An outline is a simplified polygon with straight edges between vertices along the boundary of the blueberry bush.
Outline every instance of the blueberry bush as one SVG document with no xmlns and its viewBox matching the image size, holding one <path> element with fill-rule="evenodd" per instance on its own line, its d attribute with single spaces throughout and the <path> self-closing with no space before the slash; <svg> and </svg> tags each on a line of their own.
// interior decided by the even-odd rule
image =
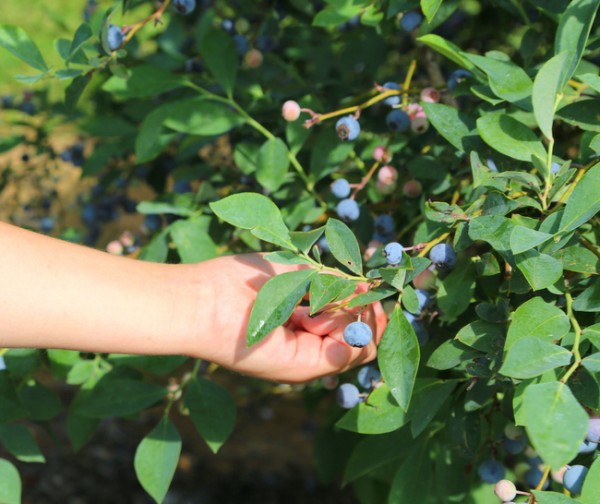
<svg viewBox="0 0 600 504">
<path fill-rule="evenodd" d="M 271 279 L 260 291 L 248 324 L 247 343 L 251 346 L 287 320 L 297 303 L 308 303 L 312 314 L 382 302 L 389 318 L 375 364 L 306 385 L 306 392 L 331 409 L 314 451 L 322 481 L 352 484 L 359 502 L 399 504 L 523 502 L 543 504 L 597 504 L 600 500 L 600 427 L 600 113 L 600 31 L 597 0 L 391 0 L 265 1 L 123 0 L 110 5 L 88 1 L 84 21 L 70 39 L 57 39 L 55 47 L 65 66 L 51 69 L 32 35 L 17 26 L 0 26 L 0 47 L 32 69 L 16 79 L 34 89 L 19 103 L 2 99 L 14 133 L 1 141 L 2 152 L 27 142 L 78 167 L 96 183 L 79 204 L 82 226 L 76 239 L 94 246 L 104 225 L 124 211 L 145 215 L 140 232 L 112 241 L 108 251 L 150 261 L 195 262 L 230 253 L 262 250 L 270 261 L 309 266 Z M 163 502 L 176 468 L 182 441 L 168 415 L 173 407 L 190 416 L 199 434 L 215 453 L 235 428 L 235 399 L 196 362 L 186 368 L 186 358 L 83 354 L 61 350 L 5 350 L 0 375 L 0 443 L 19 460 L 43 459 L 22 419 L 45 422 L 64 409 L 57 395 L 37 378 L 42 368 L 79 391 L 67 407 L 69 436 L 75 449 L 89 441 L 102 417 L 136 415 L 150 408 L 163 408 L 162 420 L 139 444 L 134 463 L 140 483 L 156 502 Z M 10 460 L 0 460 L 0 502 L 20 503 L 21 478 Z M 57 153 L 43 140 L 56 125 L 72 125 L 81 131 L 81 142 Z M 363 346 L 373 337 L 358 316 L 345 333 L 349 345 Z M 132 200 L 127 191 L 143 180 L 156 195 L 143 201 Z M 55 79 L 64 84 L 64 100 L 52 102 L 43 91 Z M 53 222 L 38 221 L 38 230 L 58 234 Z M 23 128 L 36 128 L 36 140 L 19 132 Z M 368 284 L 366 291 L 355 294 L 358 284 Z"/>
</svg>

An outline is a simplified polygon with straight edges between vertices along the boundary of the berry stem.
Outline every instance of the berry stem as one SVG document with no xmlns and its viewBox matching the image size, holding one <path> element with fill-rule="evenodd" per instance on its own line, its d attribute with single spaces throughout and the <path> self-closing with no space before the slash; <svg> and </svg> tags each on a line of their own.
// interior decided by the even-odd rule
<svg viewBox="0 0 600 504">
<path fill-rule="evenodd" d="M 424 257 L 434 246 L 443 241 L 450 236 L 450 232 L 445 232 L 443 234 L 427 243 L 421 250 L 418 255 L 418 257 Z"/>
<path fill-rule="evenodd" d="M 137 31 L 153 20 L 157 23 L 159 22 L 162 15 L 171 2 L 171 0 L 165 0 L 161 6 L 153 13 L 149 16 L 141 21 L 130 27 L 121 45 L 121 47 L 125 46 L 133 37 Z"/>
<path fill-rule="evenodd" d="M 416 59 L 412 59 L 410 64 L 404 81 L 402 87 L 403 96 L 402 97 L 402 107 L 405 111 L 408 106 L 409 102 L 409 91 L 412 78 L 416 69 Z"/>
<path fill-rule="evenodd" d="M 582 360 L 582 359 L 579 347 L 581 338 L 582 330 L 573 312 L 573 299 L 570 292 L 566 290 L 565 294 L 567 314 L 570 320 L 575 333 L 572 352 L 574 356 L 575 360 L 560 381 L 562 383 L 566 383 L 571 376 L 579 366 Z"/>
<path fill-rule="evenodd" d="M 551 466 L 547 465 L 544 470 L 543 474 L 536 488 L 537 491 L 542 490 L 542 489 L 548 478 L 550 471 L 550 467 Z"/>
<path fill-rule="evenodd" d="M 377 160 L 371 167 L 367 173 L 356 186 L 350 198 L 355 199 L 359 192 L 362 190 L 372 177 L 380 164 Z"/>
</svg>

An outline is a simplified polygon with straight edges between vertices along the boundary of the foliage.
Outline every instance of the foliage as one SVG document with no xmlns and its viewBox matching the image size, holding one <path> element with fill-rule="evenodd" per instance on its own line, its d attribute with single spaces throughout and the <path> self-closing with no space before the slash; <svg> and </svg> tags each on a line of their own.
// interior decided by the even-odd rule
<svg viewBox="0 0 600 504">
<path fill-rule="evenodd" d="M 600 154 L 597 1 L 585 0 L 468 2 L 422 0 L 290 2 L 214 2 L 183 18 L 168 10 L 168 0 L 149 18 L 126 29 L 124 45 L 112 52 L 106 44 L 108 24 L 117 24 L 120 14 L 144 2 L 125 0 L 95 14 L 68 39 L 55 43 L 65 68 L 51 68 L 30 36 L 17 26 L 0 26 L 0 46 L 29 65 L 33 73 L 18 80 L 31 84 L 53 78 L 66 81 L 64 102 L 40 113 L 74 122 L 95 141 L 93 151 L 83 162 L 83 176 L 98 177 L 98 192 L 105 195 L 143 179 L 158 193 L 156 199 L 137 203 L 137 212 L 158 218 L 156 229 L 146 228 L 140 258 L 151 261 L 192 262 L 231 252 L 266 251 L 270 261 L 309 265 L 309 269 L 274 277 L 260 292 L 249 322 L 248 344 L 255 344 L 286 319 L 307 292 L 312 313 L 383 301 L 390 318 L 377 358 L 383 378 L 364 401 L 345 413 L 332 404 L 337 420 L 316 450 L 331 464 L 337 430 L 357 432 L 350 456 L 322 473 L 353 484 L 362 503 L 496 502 L 490 485 L 478 481 L 476 468 L 485 460 L 500 459 L 517 485 L 538 503 L 598 502 L 600 479 L 588 476 L 579 501 L 560 494 L 563 486 L 553 480 L 549 491 L 541 491 L 551 472 L 574 460 L 599 470 L 592 454 L 578 454 L 588 428 L 588 417 L 600 412 L 600 279 L 599 212 L 600 208 Z M 87 355 L 64 351 L 11 350 L 5 353 L 7 371 L 0 373 L 1 423 L 17 429 L 19 419 L 48 420 L 62 411 L 58 397 L 35 379 L 39 368 L 48 365 L 57 379 L 80 387 L 68 410 L 70 440 L 77 449 L 87 442 L 102 417 L 134 415 L 149 408 L 163 407 L 166 415 L 140 445 L 134 463 L 141 484 L 158 503 L 166 494 L 180 450 L 180 437 L 167 415 L 175 403 L 187 413 L 212 450 L 217 451 L 234 428 L 235 406 L 228 392 L 208 379 L 180 371 L 184 358 Z M 348 178 L 361 215 L 347 223 L 338 217 L 330 182 Z M 524 426 L 531 448 L 524 454 L 513 454 L 504 447 L 506 425 Z M 0 441 L 16 457 L 26 461 L 42 457 L 23 428 L 15 442 Z M 390 97 L 412 117 L 409 131 L 389 131 L 386 125 Z M 19 502 L 20 483 L 10 462 L 2 460 L 4 502 Z M 454 268 L 435 267 L 426 256 L 439 243 L 451 244 L 458 255 Z M 362 123 L 355 141 L 341 141 L 335 133 L 336 120 L 351 113 Z M 392 240 L 406 245 L 400 264 L 388 264 L 382 250 Z M 300 102 L 303 118 L 286 123 L 280 109 L 287 99 Z M 419 7 L 427 19 L 410 32 L 402 31 L 402 18 Z M 429 274 L 429 304 L 419 307 L 416 286 Z M 178 385 L 167 389 L 148 379 L 152 375 L 173 376 Z M 543 474 L 535 490 L 525 476 L 528 463 Z M 91 244 L 102 219 L 84 218 Z M 394 229 L 382 234 L 377 217 L 393 216 Z M 320 382 L 309 386 L 331 405 L 332 395 Z M 393 166 L 394 180 L 384 181 L 378 176 L 383 165 Z M 441 100 L 422 100 L 425 87 L 441 93 Z M 24 139 L 16 135 L 1 142 L 7 151 Z M 360 281 L 369 284 L 369 291 L 349 298 Z M 14 115 L 15 124 L 28 123 L 25 113 Z M 374 148 L 383 146 L 386 156 L 374 159 Z M 55 121 L 39 126 L 46 135 Z"/>
</svg>

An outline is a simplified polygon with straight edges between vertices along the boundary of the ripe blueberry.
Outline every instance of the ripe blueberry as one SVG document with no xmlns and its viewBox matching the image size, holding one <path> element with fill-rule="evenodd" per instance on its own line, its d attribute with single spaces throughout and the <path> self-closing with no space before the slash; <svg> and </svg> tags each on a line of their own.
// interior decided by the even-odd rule
<svg viewBox="0 0 600 504">
<path fill-rule="evenodd" d="M 117 25 L 111 24 L 108 29 L 107 38 L 107 43 L 110 50 L 114 51 L 120 47 L 124 40 L 124 36 L 121 30 Z"/>
<path fill-rule="evenodd" d="M 398 109 L 394 109 L 387 114 L 386 119 L 386 123 L 389 129 L 394 132 L 406 132 L 411 126 L 411 121 L 409 115 L 405 111 Z"/>
<path fill-rule="evenodd" d="M 353 347 L 361 348 L 369 344 L 372 339 L 373 334 L 369 325 L 360 321 L 355 321 L 346 326 L 343 332 L 343 337 L 347 344 Z"/>
<path fill-rule="evenodd" d="M 357 119 L 353 115 L 349 115 L 339 119 L 336 124 L 336 131 L 339 138 L 343 141 L 350 141 L 355 140 L 358 136 L 361 130 L 360 125 Z"/>
<path fill-rule="evenodd" d="M 457 259 L 456 254 L 452 246 L 448 244 L 441 243 L 434 246 L 429 253 L 429 257 L 432 262 L 437 268 L 444 269 L 449 269 L 453 267 L 456 263 Z"/>
<path fill-rule="evenodd" d="M 357 405 L 361 400 L 360 393 L 357 387 L 350 383 L 344 383 L 337 389 L 336 394 L 336 401 L 341 407 L 346 409 L 350 409 Z"/>
<path fill-rule="evenodd" d="M 340 218 L 347 221 L 354 221 L 358 219 L 360 214 L 360 209 L 358 203 L 352 199 L 348 198 L 340 201 L 336 207 L 336 211 Z"/>
<path fill-rule="evenodd" d="M 351 188 L 349 183 L 345 178 L 341 178 L 335 180 L 331 185 L 331 189 L 334 196 L 341 199 L 346 198 L 350 195 Z"/>
<path fill-rule="evenodd" d="M 589 420 L 587 437 L 587 440 L 594 442 L 600 443 L 600 417 L 591 417 Z"/>
<path fill-rule="evenodd" d="M 391 265 L 395 265 L 399 264 L 401 260 L 404 247 L 397 242 L 391 242 L 384 247 L 383 254 L 386 258 L 387 263 Z"/>
<path fill-rule="evenodd" d="M 578 453 L 583 454 L 593 453 L 597 449 L 598 445 L 598 443 L 590 441 L 586 439 L 587 440 L 584 440 L 580 446 Z"/>
<path fill-rule="evenodd" d="M 367 365 L 360 368 L 357 375 L 357 381 L 361 387 L 368 390 L 372 389 L 374 384 L 378 383 L 381 379 L 381 373 L 375 366 Z"/>
<path fill-rule="evenodd" d="M 416 11 L 412 11 L 404 14 L 400 21 L 400 25 L 402 29 L 408 32 L 412 32 L 414 29 L 418 28 L 421 23 L 423 19 L 422 15 Z"/>
<path fill-rule="evenodd" d="M 473 76 L 471 72 L 463 69 L 458 69 L 451 74 L 447 82 L 447 85 L 450 90 L 455 90 L 459 83 L 463 82 L 464 80 Z"/>
<path fill-rule="evenodd" d="M 485 461 L 478 467 L 477 471 L 479 476 L 481 480 L 485 482 L 494 484 L 505 478 L 505 469 L 503 464 L 496 460 L 490 459 Z"/>
<path fill-rule="evenodd" d="M 196 4 L 196 0 L 173 0 L 173 7 L 179 14 L 186 15 L 192 12 L 195 8 Z"/>
<path fill-rule="evenodd" d="M 387 98 L 383 100 L 383 103 L 391 107 L 400 104 L 400 95 L 395 95 Z M 383 85 L 383 88 L 391 90 L 396 90 L 401 91 L 401 86 L 394 82 L 388 82 Z"/>
<path fill-rule="evenodd" d="M 580 494 L 583 486 L 583 484 L 589 470 L 587 467 L 580 465 L 573 465 L 568 468 L 565 473 L 563 477 L 563 483 L 565 488 L 570 492 L 575 495 Z"/>
</svg>

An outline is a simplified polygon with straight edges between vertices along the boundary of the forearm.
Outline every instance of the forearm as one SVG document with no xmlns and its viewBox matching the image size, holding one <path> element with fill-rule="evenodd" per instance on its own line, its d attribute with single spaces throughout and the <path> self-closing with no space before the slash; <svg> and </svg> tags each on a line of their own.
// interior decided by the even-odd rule
<svg viewBox="0 0 600 504">
<path fill-rule="evenodd" d="M 197 321 L 198 296 L 210 297 L 206 286 L 194 285 L 193 266 L 158 264 L 112 256 L 106 253 L 58 240 L 0 223 L 0 277 L 2 281 L 0 292 L 0 347 L 60 348 L 104 352 L 167 354 L 189 353 L 193 344 L 193 328 Z"/>
</svg>

